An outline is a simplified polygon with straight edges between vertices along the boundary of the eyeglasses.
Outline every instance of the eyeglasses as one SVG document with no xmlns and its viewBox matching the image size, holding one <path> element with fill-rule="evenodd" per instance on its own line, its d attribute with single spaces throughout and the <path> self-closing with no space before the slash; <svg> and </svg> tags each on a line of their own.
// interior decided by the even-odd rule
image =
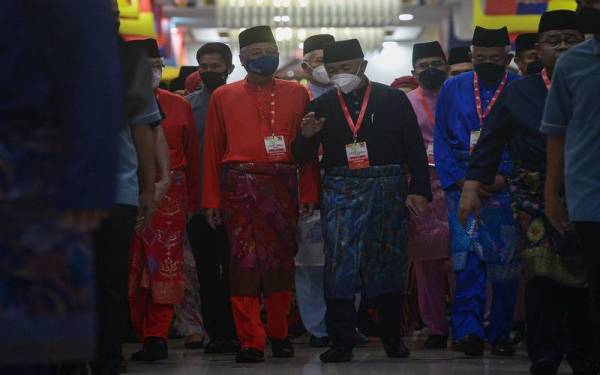
<svg viewBox="0 0 600 375">
<path fill-rule="evenodd" d="M 416 68 L 421 70 L 425 70 L 429 68 L 438 69 L 444 68 L 446 65 L 444 62 L 440 61 L 434 61 L 430 63 L 421 63 L 416 65 Z"/>
<path fill-rule="evenodd" d="M 561 46 L 563 42 L 568 46 L 572 46 L 582 42 L 583 38 L 579 36 L 575 35 L 553 35 L 551 36 L 543 37 L 539 43 L 548 45 L 554 48 Z"/>
</svg>

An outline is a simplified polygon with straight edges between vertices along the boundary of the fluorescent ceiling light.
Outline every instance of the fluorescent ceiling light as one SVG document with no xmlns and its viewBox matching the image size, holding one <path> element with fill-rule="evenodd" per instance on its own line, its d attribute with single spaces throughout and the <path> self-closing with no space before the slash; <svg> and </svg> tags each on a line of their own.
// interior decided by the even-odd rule
<svg viewBox="0 0 600 375">
<path fill-rule="evenodd" d="M 407 14 L 400 14 L 398 18 L 401 21 L 412 21 L 414 19 L 414 15 L 406 13 Z"/>
</svg>

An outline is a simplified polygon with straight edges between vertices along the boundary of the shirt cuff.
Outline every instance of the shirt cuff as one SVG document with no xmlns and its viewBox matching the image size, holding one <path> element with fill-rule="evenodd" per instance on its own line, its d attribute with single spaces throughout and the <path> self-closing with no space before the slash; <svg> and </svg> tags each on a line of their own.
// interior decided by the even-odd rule
<svg viewBox="0 0 600 375">
<path fill-rule="evenodd" d="M 542 124 L 539 131 L 547 135 L 565 135 L 567 127 L 564 125 L 553 124 L 545 122 L 542 122 Z"/>
</svg>

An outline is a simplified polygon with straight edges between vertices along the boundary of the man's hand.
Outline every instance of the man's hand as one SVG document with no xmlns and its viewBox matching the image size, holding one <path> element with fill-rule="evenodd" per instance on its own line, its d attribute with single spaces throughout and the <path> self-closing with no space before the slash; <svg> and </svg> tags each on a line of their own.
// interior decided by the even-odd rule
<svg viewBox="0 0 600 375">
<path fill-rule="evenodd" d="M 494 183 L 490 185 L 486 185 L 481 188 L 489 193 L 494 193 L 498 191 L 503 189 L 506 185 L 506 179 L 504 176 L 500 175 L 496 175 L 495 178 Z"/>
<path fill-rule="evenodd" d="M 140 229 L 149 225 L 150 224 L 156 208 L 155 193 L 154 189 L 149 189 L 142 192 L 139 197 L 139 204 L 137 216 L 136 229 Z"/>
<path fill-rule="evenodd" d="M 205 211 L 205 215 L 208 223 L 210 227 L 214 230 L 219 226 L 222 224 L 222 218 L 221 211 L 218 209 L 206 209 Z"/>
<path fill-rule="evenodd" d="M 107 212 L 103 210 L 84 210 L 82 211 L 68 211 L 62 215 L 62 223 L 65 228 L 71 230 L 82 232 L 89 232 L 97 229 L 103 219 L 107 217 Z"/>
<path fill-rule="evenodd" d="M 307 138 L 311 138 L 323 128 L 325 123 L 325 117 L 318 120 L 315 117 L 315 112 L 311 112 L 306 114 L 302 120 L 301 125 L 301 133 L 303 137 Z"/>
<path fill-rule="evenodd" d="M 164 181 L 160 181 L 156 183 L 155 184 L 155 201 L 158 202 L 162 201 L 162 200 L 165 196 L 170 188 L 171 183 L 170 179 L 165 179 Z"/>
<path fill-rule="evenodd" d="M 469 180 L 464 183 L 459 204 L 459 219 L 462 225 L 466 226 L 467 221 L 470 214 L 474 214 L 479 222 L 480 218 L 480 209 L 481 205 L 480 196 L 482 190 L 486 191 L 481 188 L 481 182 Z"/>
<path fill-rule="evenodd" d="M 314 212 L 315 208 L 315 204 L 313 203 L 302 203 L 300 206 L 300 214 L 305 217 L 310 217 Z"/>
<path fill-rule="evenodd" d="M 425 197 L 418 195 L 409 194 L 406 199 L 406 205 L 409 210 L 413 215 L 417 217 L 425 213 L 428 209 L 428 201 Z"/>
<path fill-rule="evenodd" d="M 564 235 L 566 232 L 572 229 L 571 223 L 569 222 L 568 213 L 565 205 L 563 201 L 558 194 L 545 194 L 545 213 L 550 222 L 555 229 L 560 233 Z"/>
</svg>

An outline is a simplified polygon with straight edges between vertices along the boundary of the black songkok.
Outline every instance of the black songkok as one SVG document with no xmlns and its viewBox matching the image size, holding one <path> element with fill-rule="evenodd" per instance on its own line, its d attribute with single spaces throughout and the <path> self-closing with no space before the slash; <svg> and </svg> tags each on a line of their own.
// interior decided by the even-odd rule
<svg viewBox="0 0 600 375">
<path fill-rule="evenodd" d="M 161 58 L 161 57 L 157 42 L 155 39 L 143 39 L 141 40 L 134 40 L 127 42 L 128 45 L 139 50 L 144 52 L 148 58 Z"/>
<path fill-rule="evenodd" d="M 448 64 L 451 65 L 462 63 L 471 63 L 472 61 L 470 53 L 470 47 L 462 46 L 460 47 L 455 47 L 450 50 L 448 61 Z"/>
<path fill-rule="evenodd" d="M 271 43 L 276 44 L 276 41 L 272 32 L 271 28 L 268 26 L 257 26 L 255 27 L 249 28 L 243 31 L 239 35 L 239 39 L 240 49 L 242 49 L 249 45 L 257 43 Z"/>
<path fill-rule="evenodd" d="M 537 34 L 533 33 L 528 33 L 526 34 L 520 34 L 516 39 L 515 43 L 515 47 L 516 55 L 526 51 L 535 49 L 535 46 L 537 38 Z"/>
<path fill-rule="evenodd" d="M 327 34 L 320 34 L 311 36 L 304 41 L 303 50 L 303 54 L 304 56 L 313 51 L 318 50 L 324 49 L 325 45 L 331 44 L 335 42 L 335 38 L 331 35 Z"/>
<path fill-rule="evenodd" d="M 359 41 L 356 39 L 350 39 L 336 42 L 328 45 L 324 47 L 324 58 L 323 56 L 324 63 L 332 63 L 349 60 L 359 59 L 364 58 L 364 54 Z"/>
<path fill-rule="evenodd" d="M 472 42 L 472 46 L 483 47 L 501 47 L 510 46 L 510 41 L 507 26 L 500 29 L 488 29 L 476 26 L 473 37 Z"/>
<path fill-rule="evenodd" d="M 436 40 L 431 42 L 414 44 L 413 49 L 412 57 L 413 65 L 420 59 L 424 58 L 439 57 L 446 59 L 445 53 L 444 53 L 440 44 Z"/>
<path fill-rule="evenodd" d="M 548 31 L 561 30 L 580 30 L 577 24 L 576 20 L 576 16 L 575 12 L 567 10 L 558 10 L 554 11 L 545 12 L 542 16 L 540 20 L 538 32 L 540 34 Z"/>
</svg>

